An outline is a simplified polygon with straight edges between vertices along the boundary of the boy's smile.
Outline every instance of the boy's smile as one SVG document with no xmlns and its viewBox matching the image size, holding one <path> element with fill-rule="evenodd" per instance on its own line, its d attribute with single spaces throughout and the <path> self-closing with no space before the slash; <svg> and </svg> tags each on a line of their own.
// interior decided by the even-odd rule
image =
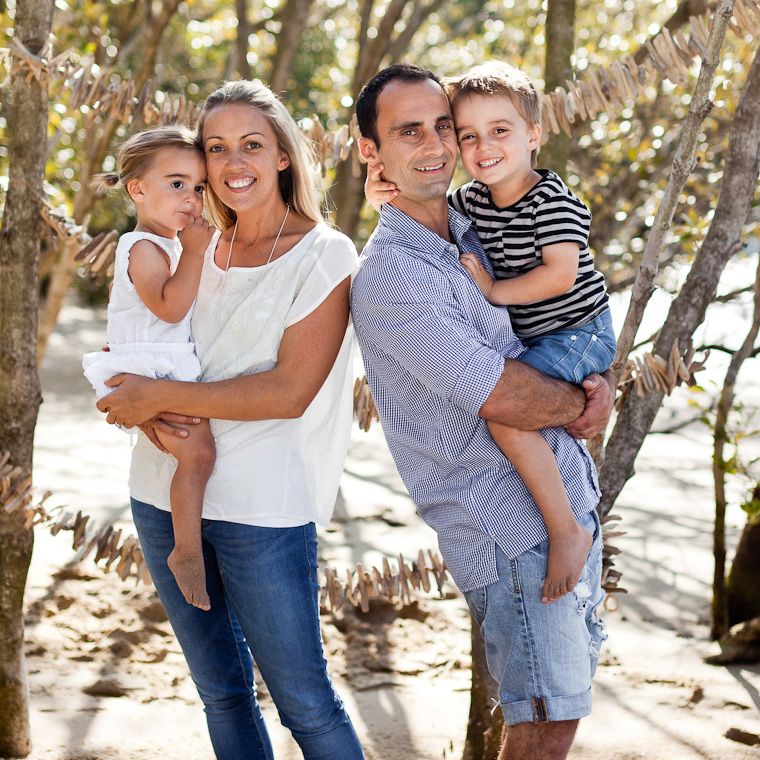
<svg viewBox="0 0 760 760">
<path fill-rule="evenodd" d="M 541 131 L 540 125 L 529 125 L 508 96 L 499 94 L 487 95 L 474 94 L 455 98 L 453 108 L 458 140 L 463 166 L 472 177 L 488 186 L 495 205 L 505 207 L 518 201 L 540 178 L 532 169 L 531 153 L 539 146 Z"/>
</svg>

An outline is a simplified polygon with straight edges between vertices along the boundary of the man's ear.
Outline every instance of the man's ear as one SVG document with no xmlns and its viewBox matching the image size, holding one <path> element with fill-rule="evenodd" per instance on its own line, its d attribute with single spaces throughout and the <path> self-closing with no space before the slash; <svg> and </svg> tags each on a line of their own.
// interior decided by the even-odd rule
<svg viewBox="0 0 760 760">
<path fill-rule="evenodd" d="M 359 142 L 359 150 L 361 155 L 369 165 L 372 165 L 378 163 L 380 159 L 379 159 L 375 142 L 371 138 L 360 137 Z"/>
</svg>

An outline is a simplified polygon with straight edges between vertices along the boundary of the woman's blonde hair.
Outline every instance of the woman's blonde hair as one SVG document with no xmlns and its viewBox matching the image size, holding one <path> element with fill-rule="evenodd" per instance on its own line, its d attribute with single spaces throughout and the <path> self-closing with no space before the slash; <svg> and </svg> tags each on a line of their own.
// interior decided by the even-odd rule
<svg viewBox="0 0 760 760">
<path fill-rule="evenodd" d="M 133 135 L 119 147 L 116 158 L 117 162 L 116 171 L 97 174 L 93 176 L 90 185 L 102 194 L 119 186 L 126 190 L 129 181 L 143 178 L 152 165 L 156 156 L 160 151 L 173 148 L 187 149 L 203 158 L 203 154 L 197 142 L 195 132 L 180 124 L 153 128 Z"/>
<path fill-rule="evenodd" d="M 285 153 L 289 160 L 289 166 L 279 172 L 278 184 L 282 198 L 294 212 L 302 217 L 316 222 L 323 221 L 317 190 L 318 174 L 313 146 L 297 125 L 284 105 L 268 87 L 257 81 L 240 80 L 227 83 L 207 97 L 200 114 L 197 126 L 199 144 L 203 146 L 205 121 L 209 113 L 218 107 L 236 104 L 242 104 L 255 109 L 265 117 L 275 134 L 279 149 Z M 235 212 L 220 200 L 209 183 L 207 187 L 207 211 L 212 222 L 221 229 L 229 228 L 237 218 Z"/>
</svg>

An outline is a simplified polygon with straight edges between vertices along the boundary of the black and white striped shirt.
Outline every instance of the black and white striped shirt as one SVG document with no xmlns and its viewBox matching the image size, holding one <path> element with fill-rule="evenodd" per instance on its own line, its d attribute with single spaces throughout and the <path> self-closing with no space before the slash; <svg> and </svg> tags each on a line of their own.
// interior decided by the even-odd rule
<svg viewBox="0 0 760 760">
<path fill-rule="evenodd" d="M 595 270 L 588 246 L 591 213 L 554 172 L 540 168 L 541 180 L 514 205 L 504 208 L 496 206 L 486 185 L 475 180 L 457 189 L 449 198 L 451 206 L 471 219 L 493 268 L 495 279 L 509 279 L 522 275 L 542 264 L 542 247 L 567 242 L 577 243 L 580 247 L 579 264 L 575 283 L 571 289 L 561 295 L 540 301 L 508 306 L 515 332 L 520 338 L 528 338 L 585 324 L 604 311 L 608 302 L 603 275 Z"/>
</svg>

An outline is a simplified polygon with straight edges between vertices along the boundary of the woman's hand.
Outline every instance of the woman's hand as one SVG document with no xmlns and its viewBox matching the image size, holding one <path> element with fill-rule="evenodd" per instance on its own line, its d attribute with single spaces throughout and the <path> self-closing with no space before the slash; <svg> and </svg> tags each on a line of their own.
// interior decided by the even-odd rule
<svg viewBox="0 0 760 760">
<path fill-rule="evenodd" d="M 107 423 L 112 424 L 118 424 L 127 427 L 139 426 L 153 418 L 163 411 L 163 407 L 156 404 L 155 394 L 150 391 L 155 383 L 161 382 L 140 376 L 128 374 L 119 374 L 106 381 L 106 385 L 117 389 L 108 395 L 100 399 L 97 403 L 98 410 L 107 414 Z"/>
</svg>

